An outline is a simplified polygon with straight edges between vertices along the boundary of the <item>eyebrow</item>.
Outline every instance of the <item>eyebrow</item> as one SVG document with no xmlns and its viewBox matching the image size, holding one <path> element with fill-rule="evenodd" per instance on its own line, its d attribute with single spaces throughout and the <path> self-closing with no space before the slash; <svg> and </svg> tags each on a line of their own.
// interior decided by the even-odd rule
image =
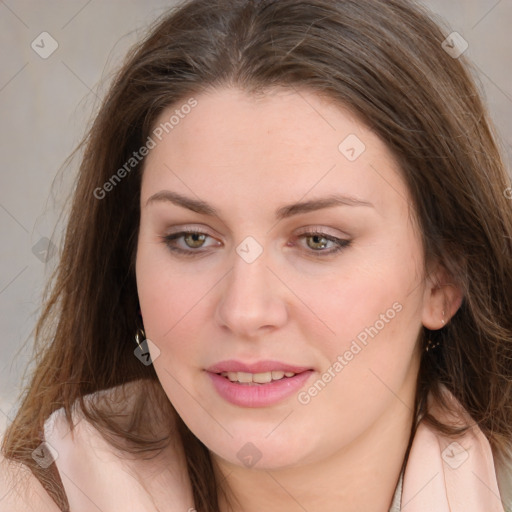
<svg viewBox="0 0 512 512">
<path fill-rule="evenodd" d="M 300 214 L 337 206 L 351 206 L 368 207 L 375 208 L 372 203 L 351 196 L 336 194 L 332 194 L 325 197 L 302 202 L 298 202 L 280 207 L 275 212 L 275 216 L 277 220 L 282 220 L 289 217 Z M 218 211 L 211 205 L 204 201 L 184 196 L 178 193 L 167 190 L 162 190 L 151 196 L 146 202 L 146 206 L 159 202 L 169 202 L 203 215 L 220 217 Z"/>
</svg>

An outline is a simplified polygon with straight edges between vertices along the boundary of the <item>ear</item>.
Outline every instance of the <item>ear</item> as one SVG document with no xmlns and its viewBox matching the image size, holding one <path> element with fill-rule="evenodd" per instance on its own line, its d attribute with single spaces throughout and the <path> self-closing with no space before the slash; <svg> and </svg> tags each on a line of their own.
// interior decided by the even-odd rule
<svg viewBox="0 0 512 512">
<path fill-rule="evenodd" d="M 456 285 L 444 266 L 438 264 L 434 272 L 427 275 L 423 304 L 422 319 L 423 325 L 430 330 L 437 330 L 443 328 L 455 314 L 462 304 L 463 297 L 463 293 L 460 286 Z"/>
</svg>

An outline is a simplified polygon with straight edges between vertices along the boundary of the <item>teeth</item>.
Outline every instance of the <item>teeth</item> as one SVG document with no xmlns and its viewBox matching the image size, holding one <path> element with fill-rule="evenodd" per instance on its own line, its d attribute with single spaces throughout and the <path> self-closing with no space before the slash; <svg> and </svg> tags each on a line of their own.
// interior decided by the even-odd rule
<svg viewBox="0 0 512 512">
<path fill-rule="evenodd" d="M 226 377 L 232 382 L 237 382 L 247 384 L 253 383 L 262 384 L 268 383 L 274 380 L 280 380 L 284 377 L 292 377 L 296 374 L 292 372 L 276 371 L 267 372 L 259 373 L 254 374 L 245 372 L 222 372 L 220 376 Z"/>
<path fill-rule="evenodd" d="M 272 381 L 272 376 L 271 372 L 266 372 L 262 373 L 252 374 L 252 381 L 258 383 L 264 384 Z"/>
<path fill-rule="evenodd" d="M 237 380 L 242 383 L 249 383 L 253 381 L 252 376 L 250 373 L 241 372 L 237 372 Z"/>
</svg>

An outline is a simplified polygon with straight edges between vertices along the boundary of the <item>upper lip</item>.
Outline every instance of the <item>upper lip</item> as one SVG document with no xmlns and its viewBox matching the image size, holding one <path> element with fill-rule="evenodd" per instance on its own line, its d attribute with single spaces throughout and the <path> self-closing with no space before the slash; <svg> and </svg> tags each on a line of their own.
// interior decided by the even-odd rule
<svg viewBox="0 0 512 512">
<path fill-rule="evenodd" d="M 206 369 L 211 373 L 234 372 L 259 373 L 274 371 L 279 371 L 279 370 L 287 372 L 300 373 L 312 369 L 307 367 L 292 365 L 283 362 L 271 360 L 267 360 L 250 363 L 245 363 L 235 360 L 226 360 L 215 364 Z"/>
</svg>

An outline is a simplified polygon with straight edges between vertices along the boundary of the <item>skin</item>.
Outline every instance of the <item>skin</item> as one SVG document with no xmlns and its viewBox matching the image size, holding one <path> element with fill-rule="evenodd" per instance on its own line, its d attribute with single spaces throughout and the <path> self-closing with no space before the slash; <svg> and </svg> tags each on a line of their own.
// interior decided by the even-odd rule
<svg viewBox="0 0 512 512">
<path fill-rule="evenodd" d="M 409 438 L 420 353 L 417 341 L 423 325 L 431 329 L 441 329 L 460 305 L 460 291 L 449 285 L 445 273 L 438 267 L 426 275 L 419 229 L 415 223 L 409 195 L 394 158 L 381 140 L 345 109 L 307 90 L 274 89 L 258 99 L 238 89 L 221 88 L 195 96 L 199 104 L 152 149 L 146 160 L 141 189 L 141 218 L 136 264 L 137 285 L 146 334 L 161 352 L 153 363 L 166 394 L 191 431 L 210 449 L 218 474 L 224 476 L 238 502 L 234 509 L 244 512 L 322 510 L 326 512 L 387 511 L 391 503 Z M 374 324 L 396 302 L 402 308 L 332 380 L 306 406 L 298 401 L 296 394 L 273 406 L 250 408 L 230 404 L 217 394 L 204 369 L 222 360 L 235 359 L 246 362 L 271 359 L 315 369 L 304 389 L 308 389 L 349 347 L 358 334 Z M 273 211 L 284 205 L 329 196 L 333 191 L 369 202 L 374 206 L 338 206 L 304 213 L 276 222 Z M 208 202 L 219 211 L 219 218 L 196 213 L 167 201 L 148 199 L 165 189 Z M 192 258 L 171 252 L 162 237 L 187 228 L 208 234 L 203 242 L 185 236 L 175 241 L 174 246 L 203 253 Z M 355 134 L 367 148 L 355 161 L 350 161 L 337 147 L 349 134 Z M 263 247 L 263 253 L 249 265 L 235 249 L 249 235 Z M 299 236 L 311 228 L 352 243 L 333 255 L 317 256 L 318 252 L 327 252 L 336 245 L 321 238 Z M 239 450 L 250 441 L 262 455 L 256 465 L 248 468 L 236 457 Z M 176 108 L 173 104 L 155 124 L 166 121 Z M 222 498 L 222 511 L 230 510 Z"/>
</svg>

